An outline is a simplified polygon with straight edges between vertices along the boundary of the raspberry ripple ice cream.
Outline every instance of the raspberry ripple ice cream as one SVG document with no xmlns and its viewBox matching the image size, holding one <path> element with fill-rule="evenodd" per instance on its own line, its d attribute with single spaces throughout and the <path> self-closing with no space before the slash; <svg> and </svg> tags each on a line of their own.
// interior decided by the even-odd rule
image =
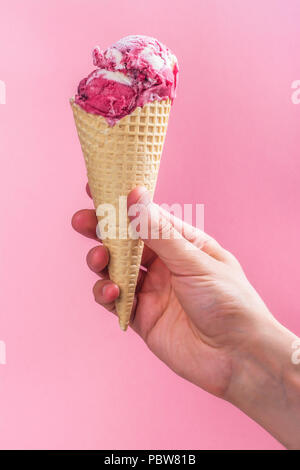
<svg viewBox="0 0 300 470">
<path fill-rule="evenodd" d="M 172 103 L 175 97 L 178 71 L 178 64 L 175 55 L 164 45 L 155 39 L 147 36 L 131 35 L 122 39 L 104 51 L 97 46 L 93 51 L 93 63 L 97 68 L 79 83 L 78 90 L 75 96 L 75 103 L 89 113 L 104 116 L 111 127 L 123 117 L 131 113 L 138 107 L 143 107 L 146 103 L 170 99 Z"/>
</svg>

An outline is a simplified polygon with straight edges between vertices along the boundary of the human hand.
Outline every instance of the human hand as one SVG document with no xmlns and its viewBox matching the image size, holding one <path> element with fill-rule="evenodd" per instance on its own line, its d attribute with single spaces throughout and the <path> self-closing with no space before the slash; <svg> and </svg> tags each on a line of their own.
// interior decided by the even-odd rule
<svg viewBox="0 0 300 470">
<path fill-rule="evenodd" d="M 141 213 L 153 230 L 159 234 L 169 231 L 170 239 L 144 238 L 145 244 L 130 325 L 141 336 L 152 352 L 179 375 L 211 393 L 232 402 L 264 427 L 288 447 L 298 449 L 300 432 L 300 405 L 293 403 L 300 392 L 299 371 L 291 367 L 289 348 L 296 337 L 275 320 L 260 297 L 249 282 L 235 257 L 204 232 L 182 222 L 151 202 L 147 191 L 139 186 L 128 195 L 128 208 L 137 203 L 144 209 Z M 87 254 L 87 265 L 100 276 L 93 289 L 96 302 L 115 314 L 114 300 L 119 296 L 119 289 L 109 278 L 107 269 L 109 254 L 105 247 L 97 245 Z M 72 224 L 75 230 L 88 237 L 97 240 L 96 233 L 97 218 L 94 210 L 82 210 L 73 215 Z M 285 400 L 287 389 L 292 397 L 292 405 L 288 406 Z"/>
<path fill-rule="evenodd" d="M 261 326 L 272 317 L 263 302 L 247 280 L 240 265 L 233 255 L 224 249 L 214 240 L 202 231 L 181 222 L 151 202 L 145 188 L 137 188 L 128 196 L 128 206 L 137 203 L 147 208 L 144 215 L 152 225 L 157 227 L 158 233 L 166 229 L 166 224 L 170 229 L 170 240 L 146 239 L 142 262 L 147 271 L 141 270 L 138 281 L 134 306 L 130 325 L 144 340 L 150 349 L 155 354 L 178 374 L 209 392 L 221 397 L 225 397 L 232 377 L 235 358 Z M 119 293 L 118 287 L 108 279 L 107 269 L 109 254 L 104 246 L 97 246 L 88 252 L 87 261 L 90 268 L 102 277 L 94 286 L 95 300 L 109 310 L 115 312 L 114 301 Z M 85 210 L 73 215 L 73 227 L 82 234 L 96 239 L 96 227 L 97 221 L 94 211 Z M 184 230 L 184 235 L 178 234 Z"/>
</svg>

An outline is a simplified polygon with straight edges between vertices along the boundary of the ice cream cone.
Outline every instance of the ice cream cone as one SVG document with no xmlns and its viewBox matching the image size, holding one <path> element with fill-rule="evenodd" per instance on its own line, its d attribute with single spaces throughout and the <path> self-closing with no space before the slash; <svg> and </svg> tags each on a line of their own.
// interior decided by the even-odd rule
<svg viewBox="0 0 300 470">
<path fill-rule="evenodd" d="M 128 234 L 120 233 L 120 219 L 125 217 L 127 229 L 129 221 L 127 215 L 126 203 L 120 206 L 120 195 L 124 199 L 133 188 L 139 185 L 145 186 L 153 196 L 155 188 L 163 146 L 167 129 L 169 115 L 171 104 L 170 100 L 156 101 L 137 108 L 130 114 L 119 120 L 113 127 L 109 126 L 104 117 L 86 112 L 71 99 L 71 103 L 78 134 L 86 164 L 89 184 L 96 211 L 100 204 L 111 204 L 116 210 L 116 237 L 103 238 L 103 244 L 109 249 L 110 259 L 108 267 L 110 279 L 120 287 L 120 295 L 116 301 L 116 308 L 121 329 L 126 330 L 130 319 L 143 248 L 143 242 L 139 239 L 132 239 Z M 98 212 L 98 220 L 101 220 Z"/>
</svg>

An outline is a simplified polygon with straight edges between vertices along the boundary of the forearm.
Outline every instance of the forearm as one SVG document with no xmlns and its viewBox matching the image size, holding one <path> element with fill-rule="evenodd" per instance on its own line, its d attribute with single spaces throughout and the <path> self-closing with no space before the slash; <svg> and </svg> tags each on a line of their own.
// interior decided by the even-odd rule
<svg viewBox="0 0 300 470">
<path fill-rule="evenodd" d="M 239 357 L 235 359 L 234 372 L 228 392 L 227 399 L 268 431 L 288 449 L 300 449 L 300 364 L 295 363 L 295 350 L 293 346 L 298 338 L 275 320 L 268 320 L 260 325 L 255 336 L 243 350 L 239 352 Z"/>
</svg>

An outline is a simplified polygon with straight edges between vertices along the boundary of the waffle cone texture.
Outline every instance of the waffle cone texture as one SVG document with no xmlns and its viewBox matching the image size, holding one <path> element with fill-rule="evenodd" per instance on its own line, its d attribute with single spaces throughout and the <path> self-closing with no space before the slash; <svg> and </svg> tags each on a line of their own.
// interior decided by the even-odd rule
<svg viewBox="0 0 300 470">
<path fill-rule="evenodd" d="M 116 226 L 114 236 L 105 237 L 102 241 L 109 251 L 110 258 L 108 268 L 110 279 L 119 286 L 120 294 L 115 303 L 121 329 L 126 330 L 130 319 L 143 249 L 143 241 L 131 238 L 128 233 L 129 220 L 127 214 L 126 198 L 130 191 L 138 185 L 146 186 L 152 197 L 155 189 L 166 132 L 171 104 L 170 100 L 152 102 L 135 109 L 134 112 L 118 121 L 113 127 L 109 126 L 104 117 L 86 112 L 71 99 L 71 104 L 78 134 L 87 169 L 88 180 L 97 216 L 99 221 L 104 216 L 97 211 L 99 205 L 108 204 L 114 207 L 116 216 L 114 220 Z M 127 231 L 121 233 L 120 226 L 127 227 Z M 122 225 L 121 220 L 126 222 Z"/>
</svg>

